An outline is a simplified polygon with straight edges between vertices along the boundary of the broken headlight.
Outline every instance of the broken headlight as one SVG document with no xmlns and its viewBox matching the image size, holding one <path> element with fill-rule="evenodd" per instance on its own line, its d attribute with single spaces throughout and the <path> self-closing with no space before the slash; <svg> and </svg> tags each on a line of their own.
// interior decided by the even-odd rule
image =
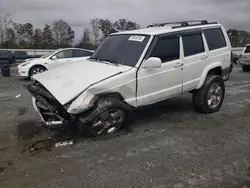
<svg viewBox="0 0 250 188">
<path fill-rule="evenodd" d="M 85 91 L 72 102 L 69 106 L 67 110 L 68 113 L 73 114 L 77 114 L 85 111 L 94 106 L 95 103 L 98 98 L 98 97 L 94 95 L 90 92 L 89 91 Z"/>
</svg>

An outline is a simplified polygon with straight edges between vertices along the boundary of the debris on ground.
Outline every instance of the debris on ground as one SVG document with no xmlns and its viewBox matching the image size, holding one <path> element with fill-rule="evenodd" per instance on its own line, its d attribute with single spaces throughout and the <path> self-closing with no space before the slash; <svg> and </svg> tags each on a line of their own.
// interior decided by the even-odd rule
<svg viewBox="0 0 250 188">
<path fill-rule="evenodd" d="M 37 136 L 38 135 L 43 134 L 41 133 L 48 130 L 44 129 L 43 128 L 39 123 L 32 121 L 25 121 L 27 122 L 22 122 L 17 125 L 17 133 L 18 139 L 23 140 L 28 140 L 33 138 Z M 22 112 L 23 114 L 23 110 L 21 110 Z"/>
<path fill-rule="evenodd" d="M 47 150 L 51 148 L 51 138 L 46 138 L 48 139 L 44 139 L 36 141 L 32 144 L 30 146 L 30 150 L 33 151 L 44 149 Z"/>
<path fill-rule="evenodd" d="M 28 111 L 30 109 L 21 107 L 20 109 L 19 107 L 18 115 L 20 116 L 25 115 Z"/>
<path fill-rule="evenodd" d="M 66 171 L 65 170 L 64 168 L 61 168 L 61 171 L 62 173 Z"/>
<path fill-rule="evenodd" d="M 12 161 L 8 161 L 7 165 L 8 163 L 8 166 L 12 166 L 13 164 L 13 162 Z"/>
<path fill-rule="evenodd" d="M 0 173 L 4 172 L 5 170 L 5 168 L 4 167 L 0 167 Z"/>
<path fill-rule="evenodd" d="M 55 144 L 55 146 L 56 148 L 61 147 L 72 146 L 74 144 L 73 141 L 65 141 L 63 142 L 59 142 Z"/>
<path fill-rule="evenodd" d="M 21 96 L 21 94 L 19 94 L 14 97 L 16 98 L 20 98 Z"/>
</svg>

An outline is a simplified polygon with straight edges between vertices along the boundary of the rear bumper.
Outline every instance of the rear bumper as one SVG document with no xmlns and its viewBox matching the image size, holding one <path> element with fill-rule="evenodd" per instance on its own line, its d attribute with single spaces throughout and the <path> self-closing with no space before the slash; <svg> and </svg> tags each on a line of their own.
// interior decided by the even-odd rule
<svg viewBox="0 0 250 188">
<path fill-rule="evenodd" d="M 240 65 L 250 65 L 250 59 L 248 60 L 244 60 L 240 59 L 239 62 Z"/>
</svg>

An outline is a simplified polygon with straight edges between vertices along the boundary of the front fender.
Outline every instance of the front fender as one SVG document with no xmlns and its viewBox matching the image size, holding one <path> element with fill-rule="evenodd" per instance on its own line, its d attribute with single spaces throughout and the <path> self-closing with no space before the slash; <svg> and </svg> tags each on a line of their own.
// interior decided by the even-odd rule
<svg viewBox="0 0 250 188">
<path fill-rule="evenodd" d="M 97 97 L 90 92 L 88 91 L 86 91 L 84 92 L 73 101 L 67 110 L 68 113 L 73 114 L 77 114 L 85 111 L 94 106 L 94 104 L 97 99 Z"/>
<path fill-rule="evenodd" d="M 215 68 L 220 67 L 222 70 L 222 66 L 221 62 L 215 62 L 215 63 L 207 65 L 204 70 L 201 76 L 200 81 L 196 89 L 198 89 L 202 87 L 203 86 L 203 82 L 204 83 L 209 71 Z"/>
</svg>

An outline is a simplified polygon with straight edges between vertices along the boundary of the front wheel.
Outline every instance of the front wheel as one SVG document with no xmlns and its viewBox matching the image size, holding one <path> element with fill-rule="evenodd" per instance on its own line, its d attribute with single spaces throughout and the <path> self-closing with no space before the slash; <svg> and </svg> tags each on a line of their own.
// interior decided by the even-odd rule
<svg viewBox="0 0 250 188">
<path fill-rule="evenodd" d="M 105 135 L 109 135 L 113 134 L 118 131 L 118 130 L 124 126 L 129 117 L 131 110 L 130 106 L 129 106 L 117 98 L 113 98 L 109 97 L 107 98 L 103 98 L 97 101 L 96 107 L 86 116 L 82 115 L 80 115 L 77 125 L 79 132 L 86 136 L 93 136 L 95 137 Z"/>
<path fill-rule="evenodd" d="M 249 66 L 245 65 L 242 65 L 242 68 L 243 72 L 248 72 L 249 70 Z"/>
<path fill-rule="evenodd" d="M 46 68 L 42 66 L 38 65 L 39 66 L 34 66 L 30 69 L 29 73 L 29 77 L 30 77 L 36 74 L 41 73 L 47 70 L 46 69 Z"/>
<path fill-rule="evenodd" d="M 225 87 L 224 82 L 221 76 L 215 75 L 208 75 L 208 76 L 205 82 L 201 88 L 193 93 L 193 103 L 195 110 L 201 113 L 213 113 L 219 111 L 219 110 L 221 107 L 224 100 L 225 91 Z"/>
</svg>

